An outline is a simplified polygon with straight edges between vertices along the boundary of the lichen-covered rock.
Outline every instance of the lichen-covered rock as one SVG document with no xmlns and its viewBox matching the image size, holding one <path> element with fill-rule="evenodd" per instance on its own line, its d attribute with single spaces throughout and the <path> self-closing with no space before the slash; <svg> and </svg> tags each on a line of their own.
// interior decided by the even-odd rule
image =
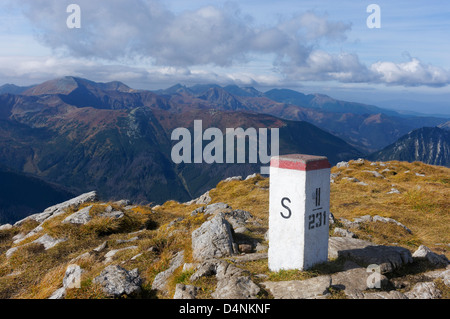
<svg viewBox="0 0 450 319">
<path fill-rule="evenodd" d="M 129 271 L 119 266 L 115 265 L 110 265 L 103 270 L 100 275 L 94 278 L 93 282 L 98 284 L 102 286 L 104 293 L 112 297 L 118 298 L 124 295 L 133 295 L 138 294 L 141 290 L 142 279 L 140 277 L 137 268 Z"/>
</svg>

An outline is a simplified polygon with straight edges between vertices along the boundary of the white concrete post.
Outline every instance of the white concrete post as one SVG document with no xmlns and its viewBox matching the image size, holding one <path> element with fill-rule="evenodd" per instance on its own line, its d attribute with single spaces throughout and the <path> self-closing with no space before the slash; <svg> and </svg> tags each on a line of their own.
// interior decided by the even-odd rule
<svg viewBox="0 0 450 319">
<path fill-rule="evenodd" d="M 310 268 L 315 264 L 327 261 L 328 255 L 329 220 L 330 190 L 330 170 L 331 166 L 326 157 L 296 154 L 272 157 L 270 169 L 269 227 L 269 270 L 274 271 L 296 269 L 302 270 Z"/>
</svg>

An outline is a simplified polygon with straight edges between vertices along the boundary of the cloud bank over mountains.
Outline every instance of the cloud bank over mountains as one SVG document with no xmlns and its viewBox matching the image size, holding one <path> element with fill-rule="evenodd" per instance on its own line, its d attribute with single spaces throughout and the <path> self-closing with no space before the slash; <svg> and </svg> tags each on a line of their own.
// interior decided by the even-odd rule
<svg viewBox="0 0 450 319">
<path fill-rule="evenodd" d="M 10 78 L 27 76 L 38 78 L 44 75 L 55 76 L 71 74 L 94 78 L 103 75 L 103 79 L 138 79 L 173 83 L 190 80 L 223 82 L 232 81 L 242 84 L 280 85 L 302 81 L 336 81 L 342 83 L 361 83 L 394 85 L 412 87 L 421 85 L 434 87 L 447 86 L 450 82 L 450 70 L 427 63 L 415 57 L 408 57 L 405 62 L 374 61 L 369 65 L 361 61 L 358 52 L 346 52 L 345 44 L 352 29 L 351 23 L 331 20 L 328 16 L 311 11 L 292 14 L 289 18 L 266 24 L 257 23 L 251 15 L 242 11 L 237 3 L 227 3 L 222 6 L 210 5 L 191 10 L 171 11 L 162 1 L 148 0 L 99 0 L 95 1 L 81 0 L 75 1 L 82 9 L 82 26 L 79 30 L 66 28 L 67 13 L 65 8 L 74 1 L 49 0 L 24 0 L 20 2 L 23 13 L 34 27 L 39 43 L 51 49 L 54 55 L 50 57 L 0 57 L 0 73 L 9 74 Z M 330 52 L 327 47 L 330 43 L 339 45 L 342 49 L 338 52 Z"/>
</svg>

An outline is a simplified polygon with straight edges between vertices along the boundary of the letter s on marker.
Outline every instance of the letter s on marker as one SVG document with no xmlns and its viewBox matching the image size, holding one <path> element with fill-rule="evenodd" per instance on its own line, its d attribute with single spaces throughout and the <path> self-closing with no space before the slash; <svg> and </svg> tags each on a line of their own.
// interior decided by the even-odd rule
<svg viewBox="0 0 450 319">
<path fill-rule="evenodd" d="M 285 197 L 281 200 L 281 204 L 286 210 L 287 208 L 288 214 L 289 215 L 284 215 L 283 212 L 280 212 L 281 216 L 286 219 L 289 219 L 291 216 L 291 211 L 289 207 L 285 205 L 285 203 L 283 202 L 288 201 L 290 204 L 291 202 L 291 200 L 289 198 Z"/>
</svg>

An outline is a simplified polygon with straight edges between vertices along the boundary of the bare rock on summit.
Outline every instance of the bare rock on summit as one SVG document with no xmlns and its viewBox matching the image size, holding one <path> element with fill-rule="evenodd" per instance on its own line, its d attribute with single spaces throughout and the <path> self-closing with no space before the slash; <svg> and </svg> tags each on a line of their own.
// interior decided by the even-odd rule
<svg viewBox="0 0 450 319">
<path fill-rule="evenodd" d="M 63 214 L 68 207 L 73 206 L 79 205 L 88 202 L 92 202 L 98 199 L 96 191 L 91 191 L 93 192 L 86 193 L 74 198 L 67 201 L 50 207 L 46 209 L 41 213 L 31 215 L 15 223 L 15 226 L 21 225 L 24 221 L 33 220 L 39 222 L 37 223 L 42 223 L 50 218 Z"/>
<path fill-rule="evenodd" d="M 235 251 L 232 233 L 232 229 L 230 223 L 224 218 L 224 214 L 219 213 L 210 220 L 203 223 L 199 228 L 192 232 L 192 253 L 194 260 L 201 261 L 213 258 L 232 256 L 235 252 Z"/>
</svg>

